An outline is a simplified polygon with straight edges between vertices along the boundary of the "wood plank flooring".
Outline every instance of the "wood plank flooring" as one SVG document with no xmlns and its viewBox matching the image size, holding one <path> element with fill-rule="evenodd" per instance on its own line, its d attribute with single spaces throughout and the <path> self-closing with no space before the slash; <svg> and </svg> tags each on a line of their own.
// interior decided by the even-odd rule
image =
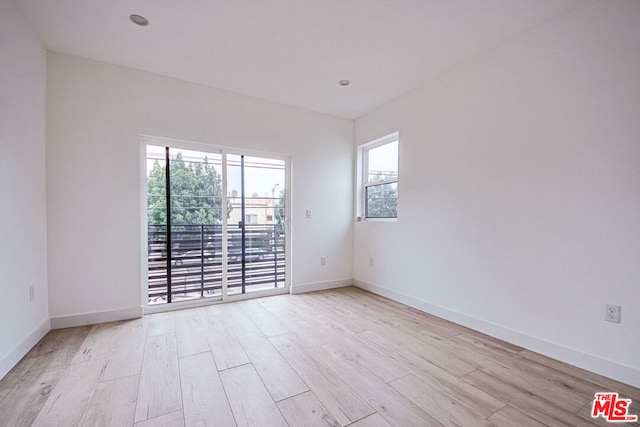
<svg viewBox="0 0 640 427">
<path fill-rule="evenodd" d="M 352 287 L 300 295 L 285 295 L 151 315 L 142 319 L 51 331 L 0 383 L 0 427 L 33 426 L 307 426 L 351 427 L 384 426 L 582 426 L 607 425 L 603 419 L 591 419 L 590 411 L 595 392 L 614 391 L 633 400 L 630 413 L 640 415 L 640 390 L 540 355 L 367 292 Z"/>
</svg>

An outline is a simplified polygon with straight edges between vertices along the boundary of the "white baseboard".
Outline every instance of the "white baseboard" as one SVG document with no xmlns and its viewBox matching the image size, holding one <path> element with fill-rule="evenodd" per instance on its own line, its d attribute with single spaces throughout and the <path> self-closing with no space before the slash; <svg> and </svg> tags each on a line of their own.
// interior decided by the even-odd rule
<svg viewBox="0 0 640 427">
<path fill-rule="evenodd" d="M 143 309 L 140 305 L 139 307 L 134 307 L 116 310 L 80 314 L 54 317 L 51 318 L 51 329 L 57 329 L 80 326 L 89 325 L 114 321 L 124 320 L 142 317 L 143 313 Z"/>
<path fill-rule="evenodd" d="M 46 319 L 39 325 L 26 337 L 5 355 L 0 360 L 0 380 L 37 344 L 51 329 L 50 319 Z"/>
<path fill-rule="evenodd" d="M 317 291 L 337 288 L 342 287 L 353 286 L 353 279 L 342 279 L 333 281 L 296 285 L 291 285 L 291 294 L 298 294 Z"/>
<path fill-rule="evenodd" d="M 613 379 L 632 386 L 640 388 L 640 370 L 554 343 L 543 340 L 506 327 L 469 316 L 416 298 L 411 296 L 357 279 L 353 279 L 353 284 L 358 287 L 401 303 L 491 336 L 572 365 Z"/>
</svg>

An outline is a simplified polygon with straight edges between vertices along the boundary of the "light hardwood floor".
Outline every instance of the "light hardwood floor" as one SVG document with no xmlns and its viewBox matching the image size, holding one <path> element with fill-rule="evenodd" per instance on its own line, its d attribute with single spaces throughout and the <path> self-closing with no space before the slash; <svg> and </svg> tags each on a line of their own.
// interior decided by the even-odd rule
<svg viewBox="0 0 640 427">
<path fill-rule="evenodd" d="M 51 331 L 0 383 L 0 426 L 8 426 L 350 426 L 557 426 L 608 425 L 602 418 L 592 420 L 590 411 L 595 391 L 614 391 L 633 400 L 630 413 L 640 414 L 640 390 L 545 357 L 356 288 L 346 288 L 300 295 L 286 295 L 145 316 L 141 319 Z"/>
</svg>

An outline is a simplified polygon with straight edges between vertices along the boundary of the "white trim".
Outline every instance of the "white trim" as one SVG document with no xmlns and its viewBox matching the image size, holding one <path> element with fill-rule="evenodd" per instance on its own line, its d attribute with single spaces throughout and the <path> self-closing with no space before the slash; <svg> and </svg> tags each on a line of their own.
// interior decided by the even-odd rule
<svg viewBox="0 0 640 427">
<path fill-rule="evenodd" d="M 234 147 L 226 146 L 213 143 L 199 142 L 147 135 L 139 135 L 144 144 L 159 146 L 168 146 L 171 148 L 205 152 L 206 153 L 219 153 L 226 152 L 227 154 L 242 155 L 253 157 L 263 157 L 286 161 L 290 160 L 290 156 L 282 153 L 278 153 Z"/>
<path fill-rule="evenodd" d="M 142 317 L 143 313 L 143 309 L 142 305 L 137 307 L 134 307 L 112 310 L 63 316 L 53 317 L 51 319 L 51 329 L 59 329 L 63 328 L 90 325 L 101 323 L 138 318 Z"/>
<path fill-rule="evenodd" d="M 140 205 L 140 221 L 141 227 L 139 240 L 141 261 L 140 282 L 142 284 L 141 295 L 141 303 L 145 308 L 148 304 L 149 297 L 148 284 L 148 234 L 147 189 L 147 142 L 144 137 L 139 136 L 140 146 L 140 172 L 139 176 L 140 182 L 140 195 L 139 199 Z"/>
<path fill-rule="evenodd" d="M 397 218 L 392 218 L 386 217 L 382 218 L 370 217 L 365 217 L 361 219 L 365 222 L 397 222 Z"/>
<path fill-rule="evenodd" d="M 354 193 L 355 197 L 354 204 L 354 211 L 356 215 L 356 221 L 361 221 L 364 217 L 364 199 L 363 176 L 363 148 L 360 146 L 356 146 L 355 161 L 356 162 L 353 181 L 355 186 L 355 190 Z"/>
<path fill-rule="evenodd" d="M 256 298 L 279 295 L 289 293 L 289 290 L 285 287 L 281 287 L 270 290 L 258 291 L 251 291 L 244 294 L 237 294 L 227 295 L 224 299 L 220 299 L 220 295 L 177 302 L 149 305 L 144 308 L 144 315 L 201 307 L 227 303 L 249 299 Z"/>
<path fill-rule="evenodd" d="M 226 302 L 232 302 L 265 297 L 285 294 L 289 293 L 289 289 L 286 286 L 281 288 L 274 288 L 273 290 L 257 291 L 251 291 L 244 294 L 237 294 L 228 296 Z"/>
<path fill-rule="evenodd" d="M 352 283 L 358 287 L 393 300 L 491 336 L 572 365 L 613 379 L 640 388 L 640 370 L 590 354 L 581 352 L 557 343 L 550 342 L 503 326 L 454 311 L 381 286 L 371 284 L 355 278 Z"/>
<path fill-rule="evenodd" d="M 228 213 L 228 207 L 229 203 L 228 198 L 228 172 L 227 153 L 222 151 L 222 212 L 221 216 L 222 220 L 221 239 L 222 261 L 222 266 L 227 266 L 227 268 L 222 268 L 222 284 L 220 300 L 222 301 L 226 301 L 228 293 L 228 266 L 229 262 L 228 251 Z"/>
<path fill-rule="evenodd" d="M 310 284 L 293 285 L 291 288 L 291 294 L 298 294 L 323 290 L 352 286 L 353 284 L 352 279 L 341 279 L 327 282 L 309 283 Z"/>
<path fill-rule="evenodd" d="M 371 141 L 358 145 L 364 149 L 371 149 L 399 140 L 399 131 L 395 131 Z"/>
<path fill-rule="evenodd" d="M 288 293 L 290 292 L 291 286 L 293 259 L 293 238 L 292 240 L 293 233 L 292 228 L 293 221 L 291 221 L 293 209 L 292 205 L 293 183 L 292 177 L 293 175 L 293 157 L 288 155 L 285 159 L 285 216 L 284 220 L 285 242 L 285 277 L 284 286 Z M 274 224 L 275 222 L 275 213 L 274 215 Z"/>
<path fill-rule="evenodd" d="M 204 297 L 169 303 L 160 303 L 145 306 L 143 311 L 145 315 L 187 309 L 200 307 L 224 302 L 223 301 L 220 294 Z"/>
<path fill-rule="evenodd" d="M 51 330 L 51 324 L 49 319 L 47 318 L 22 340 L 0 359 L 0 380 L 12 369 L 16 366 L 19 361 Z"/>
</svg>

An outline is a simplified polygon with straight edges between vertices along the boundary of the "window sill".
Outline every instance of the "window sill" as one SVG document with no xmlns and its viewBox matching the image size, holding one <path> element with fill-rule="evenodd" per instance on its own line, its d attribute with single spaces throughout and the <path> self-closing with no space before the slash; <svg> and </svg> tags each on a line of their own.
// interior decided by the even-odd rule
<svg viewBox="0 0 640 427">
<path fill-rule="evenodd" d="M 359 217 L 360 219 L 357 218 L 356 221 L 361 222 L 393 222 L 393 223 L 397 222 L 397 218 L 373 218 Z"/>
</svg>

